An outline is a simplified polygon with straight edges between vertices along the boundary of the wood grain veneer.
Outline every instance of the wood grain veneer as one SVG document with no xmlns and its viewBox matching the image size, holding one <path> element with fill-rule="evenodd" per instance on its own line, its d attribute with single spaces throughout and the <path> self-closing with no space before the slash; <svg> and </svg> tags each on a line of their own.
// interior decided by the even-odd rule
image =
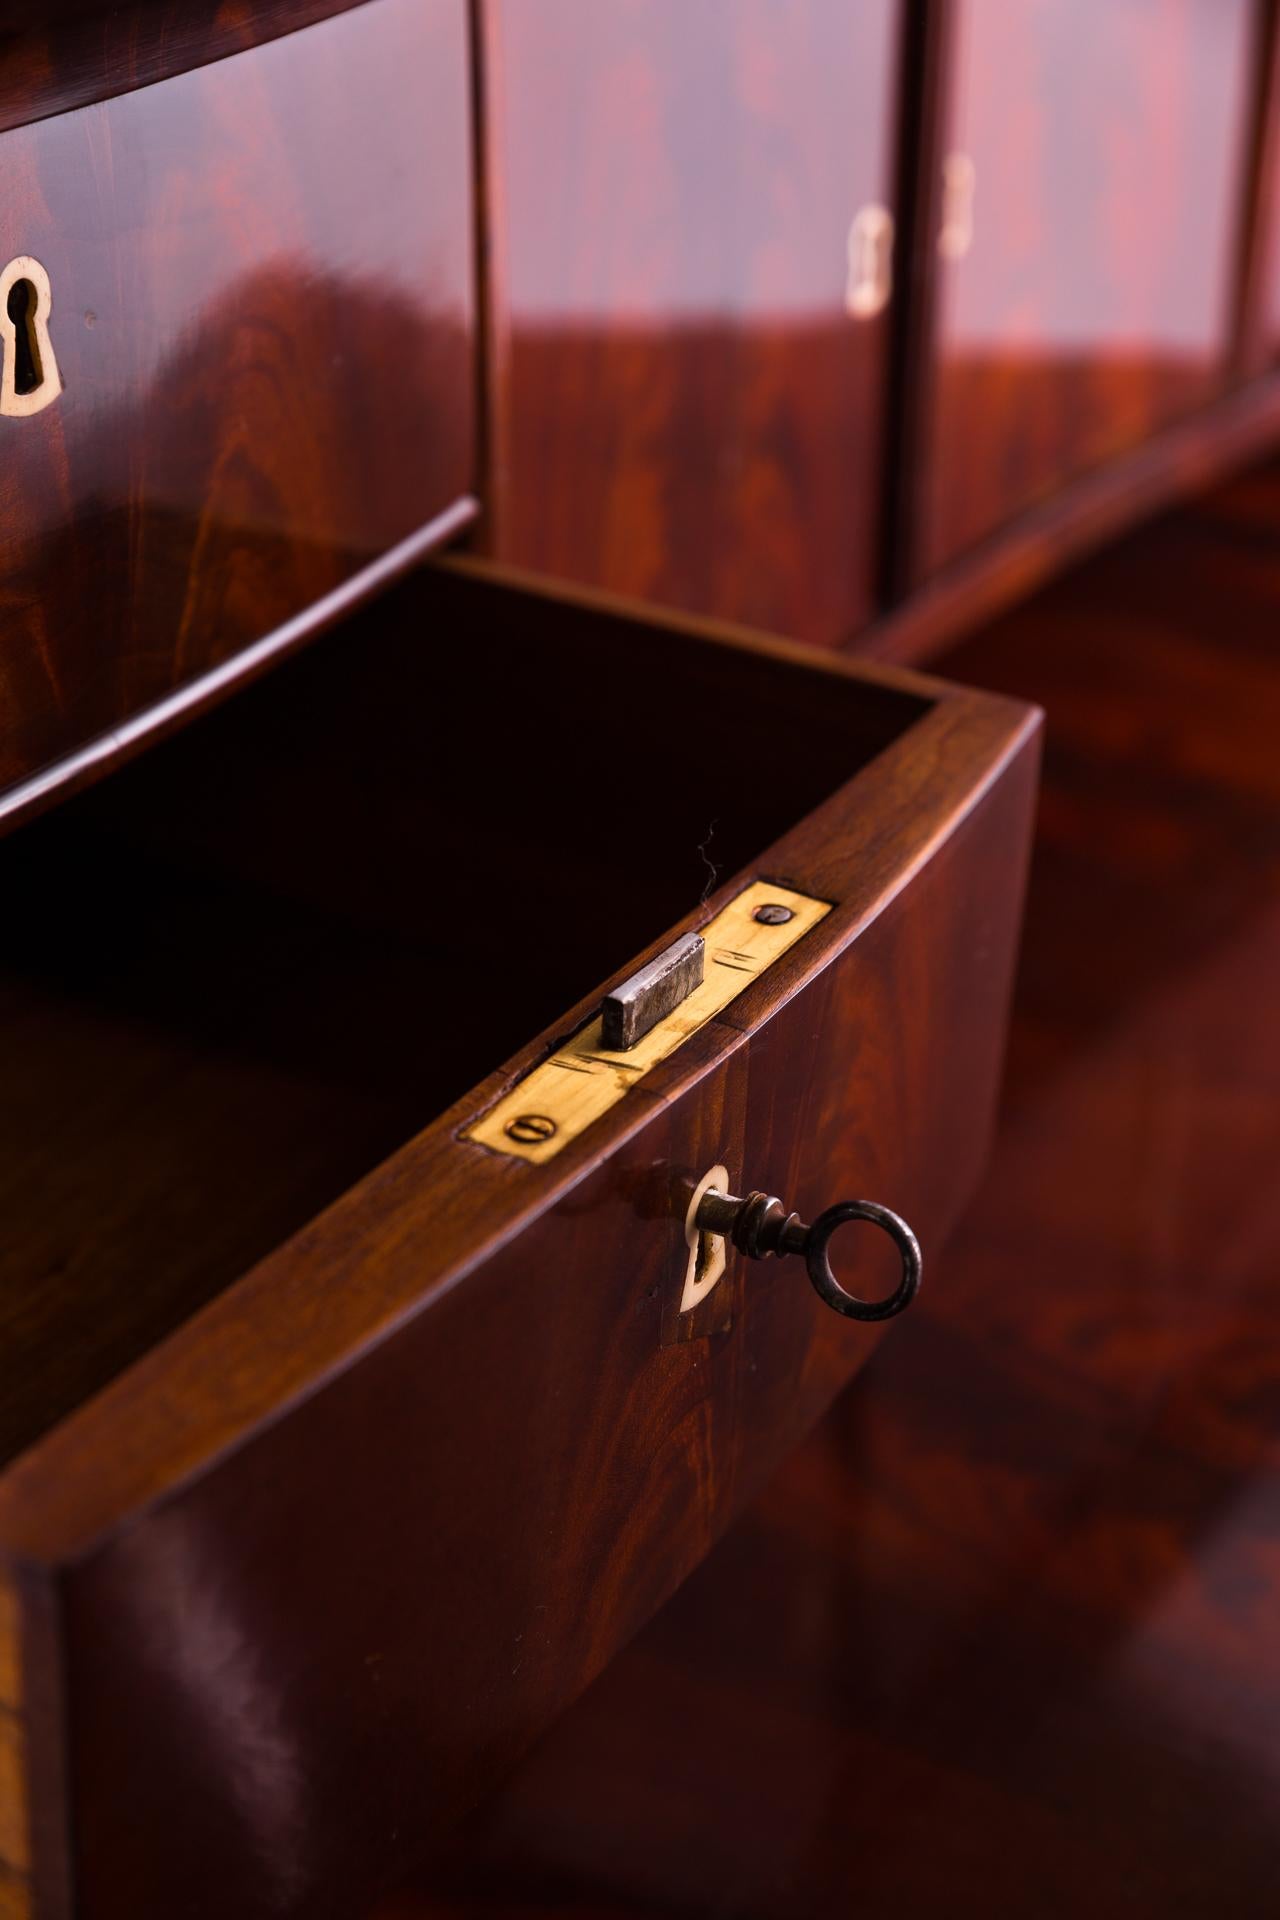
<svg viewBox="0 0 1280 1920">
<path fill-rule="evenodd" d="M 935 166 L 959 156 L 974 179 L 971 244 L 945 258 L 935 233 L 934 303 L 927 355 L 912 370 L 925 389 L 925 429 L 912 474 L 917 582 L 1078 476 L 1133 447 L 1222 390 L 1230 363 L 1251 135 L 1253 0 L 1171 0 L 1156 9 L 1135 0 L 1056 0 L 1011 8 L 1000 0 L 957 0 Z"/>
<path fill-rule="evenodd" d="M 79 806 L 133 834 L 128 861 L 97 861 L 104 877 L 180 853 L 210 905 L 181 954 L 210 953 L 193 983 L 165 941 L 95 984 L 54 927 L 32 935 L 23 971 L 70 1006 L 114 1000 L 113 1045 L 133 1027 L 266 1075 L 231 1107 L 206 1099 L 207 1075 L 181 1064 L 177 1097 L 136 1103 L 168 1137 L 188 1125 L 203 1232 L 166 1228 L 164 1203 L 137 1210 L 131 1287 L 80 1320 L 101 1356 L 123 1307 L 134 1352 L 210 1283 L 223 1291 L 16 1461 L 0 1482 L 0 1557 L 22 1573 L 24 1615 L 57 1623 L 38 1656 L 67 1703 L 30 1716 L 30 1766 L 68 1782 L 61 1850 L 36 1858 L 36 1887 L 72 1859 L 82 1914 L 342 1914 L 378 1895 L 579 1690 L 701 1557 L 766 1470 L 864 1360 L 876 1338 L 823 1309 L 802 1274 L 729 1275 L 730 1329 L 664 1342 L 665 1311 L 684 1286 L 687 1183 L 718 1160 L 812 1212 L 844 1191 L 872 1191 L 902 1208 L 936 1248 L 978 1174 L 993 1112 L 1036 761 L 1035 719 L 1025 708 L 888 673 L 827 667 L 802 651 L 556 600 L 456 570 L 411 582 L 380 605 L 392 646 L 310 651 L 208 724 L 212 730 L 294 690 L 293 728 L 266 727 L 273 787 L 194 781 L 188 809 L 125 804 L 169 748 L 9 844 L 45 847 L 38 874 Z M 834 904 L 812 931 L 545 1168 L 489 1153 L 460 1137 L 477 1112 L 586 1017 L 600 994 L 566 1007 L 569 980 L 621 935 L 615 979 L 672 937 L 661 903 L 702 890 L 708 801 L 715 798 L 718 854 L 744 866 L 682 917 L 696 926 L 757 872 Z M 700 679 L 719 702 L 692 781 L 646 773 L 648 750 L 619 754 L 619 726 L 577 725 L 561 703 L 587 659 L 630 663 L 665 714 L 672 673 L 696 704 Z M 305 1174 L 306 1140 L 359 1161 L 392 1118 L 406 1143 L 238 1281 L 226 1239 L 247 1209 L 323 1206 L 336 1170 Z M 586 766 L 613 774 L 570 837 L 554 794 L 530 785 L 538 714 L 566 740 L 565 777 L 580 792 Z M 449 630 L 490 697 L 432 720 L 427 632 Z M 404 804 L 406 771 L 431 769 L 445 741 L 504 770 L 502 782 L 448 783 L 444 809 Z M 296 688 L 328 670 L 347 732 L 309 737 Z M 490 1045 L 541 1002 L 555 1024 L 471 1089 Z M 83 1023 L 56 1012 L 33 1059 L 83 1070 Z M 261 903 L 253 916 L 218 910 L 230 853 Z M 366 942 L 368 991 L 327 910 L 339 875 L 348 926 Z M 260 1093 L 294 1077 L 273 1147 L 258 1133 Z M 527 905 L 516 915 L 483 850 L 500 838 Z M 263 884 L 270 872 L 305 939 L 280 941 Z M 112 1162 L 125 1130 L 88 1111 L 81 1123 Z M 216 1250 L 193 1287 L 171 1264 L 188 1244 Z M 439 994 L 453 946 L 474 998 Z M 858 1257 L 859 1284 L 885 1291 L 873 1242 Z M 486 967 L 483 901 L 501 901 Z M 198 766 L 199 727 L 182 740 L 182 765 Z M 254 988 L 265 960 L 289 994 Z M 93 1237 L 109 1262 L 130 1235 Z M 339 1092 L 335 1128 L 316 1078 Z M 627 722 L 647 742 L 643 700 Z M 313 751 L 327 777 L 299 777 Z"/>
<path fill-rule="evenodd" d="M 366 0 L 368 4 L 160 83 L 0 134 L 6 190 L 0 213 L 0 261 L 29 253 L 49 272 L 62 396 L 33 419 L 0 419 L 0 789 L 12 787 L 229 660 L 334 591 L 472 491 L 472 205 L 465 0 Z"/>
<path fill-rule="evenodd" d="M 132 91 L 284 35 L 360 4 L 365 0 L 44 0 L 38 14 L 20 28 L 0 27 L 0 131 Z"/>
<path fill-rule="evenodd" d="M 481 8 L 491 314 L 490 389 L 493 465 L 486 549 L 506 563 L 835 646 L 868 616 L 875 602 L 879 467 L 884 451 L 884 378 L 892 307 L 859 319 L 846 306 L 850 223 L 864 206 L 893 207 L 902 6 L 891 0 L 835 8 L 809 0 L 788 7 L 784 27 L 769 0 L 623 0 L 587 8 L 568 0 L 495 0 Z"/>
<path fill-rule="evenodd" d="M 947 657 L 951 672 L 1041 701 L 1047 713 L 1045 778 L 1002 1122 L 987 1179 L 926 1292 L 827 1423 L 795 1454 L 700 1570 L 419 1880 L 417 1893 L 377 1904 L 378 1920 L 467 1920 L 483 1915 L 724 1913 L 726 1920 L 932 1920 L 941 1911 L 984 1919 L 1253 1920 L 1272 1906 L 1277 1874 L 1272 1733 L 1280 1720 L 1280 1327 L 1280 1191 L 1274 1178 L 1280 1047 L 1274 983 L 1280 974 L 1280 680 L 1276 673 L 1280 472 L 1272 462 L 1116 544 Z"/>
</svg>

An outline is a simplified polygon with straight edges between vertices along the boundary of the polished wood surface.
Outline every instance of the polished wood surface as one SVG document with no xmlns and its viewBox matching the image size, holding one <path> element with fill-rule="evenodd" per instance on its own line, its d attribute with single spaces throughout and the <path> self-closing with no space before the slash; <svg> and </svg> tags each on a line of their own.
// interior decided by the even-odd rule
<svg viewBox="0 0 1280 1920">
<path fill-rule="evenodd" d="M 448 1107 L 441 1118 L 15 1463 L 0 1486 L 0 1543 L 57 1604 L 70 1746 L 53 1718 L 31 1727 L 40 1760 L 65 1750 L 82 1914 L 339 1914 L 404 1871 L 432 1830 L 464 1810 L 671 1591 L 876 1342 L 819 1304 L 801 1271 L 733 1272 L 730 1330 L 663 1343 L 669 1297 L 683 1286 L 688 1189 L 715 1160 L 809 1212 L 854 1191 L 896 1202 L 936 1249 L 978 1177 L 993 1113 L 1037 759 L 1035 718 L 1022 705 L 644 622 L 453 574 L 418 578 L 381 606 L 385 639 L 337 634 L 170 748 L 169 805 L 153 759 L 16 839 L 46 889 L 74 895 L 96 847 L 155 896 L 179 859 L 190 920 L 157 943 L 144 926 L 105 983 L 51 930 L 26 942 L 16 988 L 43 1019 L 16 1071 L 28 1087 L 37 1058 L 62 1080 L 44 1123 L 47 1174 L 68 1189 L 53 1207 L 46 1187 L 24 1216 L 44 1236 L 77 1219 L 59 1256 L 20 1265 L 63 1273 L 64 1368 L 156 1313 L 118 1278 L 157 1272 L 190 1307 L 190 1244 L 208 1242 L 198 1284 L 233 1281 L 225 1218 L 285 1199 L 309 1140 L 354 1153 L 362 1115 L 346 1090 Z M 754 869 L 834 904 L 828 916 L 599 1122 L 543 1168 L 487 1152 L 458 1136 L 478 1111 L 597 1003 L 563 1012 L 565 994 L 611 950 L 620 976 L 672 936 L 664 917 L 710 885 L 705 862 L 747 866 L 684 919 L 704 921 Z M 643 740 L 676 672 L 689 698 L 716 696 L 727 749 L 681 783 L 618 753 L 583 663 L 614 659 L 636 674 L 627 722 Z M 510 773 L 488 806 L 456 774 L 479 740 L 462 727 L 433 807 L 418 696 L 435 672 L 421 635 L 443 630 L 475 670 L 484 751 Z M 600 801 L 568 836 L 561 787 L 522 785 L 520 747 L 539 713 L 567 744 L 559 779 L 575 791 L 593 767 Z M 179 1163 L 210 1167 L 198 1211 L 175 1223 L 151 1157 L 172 1133 Z M 140 1022 L 177 1057 L 104 1079 L 91 1015 L 116 1051 Z M 542 1004 L 557 1024 L 476 1090 L 464 1089 Z M 271 715 L 312 713 L 327 673 L 340 727 L 279 733 Z M 255 707 L 267 741 L 261 782 L 227 735 Z M 116 1263 L 116 1284 L 71 1328 L 80 1275 Z M 256 1111 L 260 1087 L 278 1105 L 280 1150 Z M 217 927 L 255 932 L 238 958 L 231 933 L 197 958 Z M 881 1292 L 871 1242 L 858 1282 Z M 783 699 L 794 729 L 779 740 L 773 713 Z M 581 724 L 562 690 L 584 688 Z M 73 1119 L 77 1083 L 95 1110 Z M 331 1165 L 306 1199 L 323 1206 Z M 207 774 L 233 763 L 235 791 Z M 227 972 L 238 999 L 208 991 Z"/>
<path fill-rule="evenodd" d="M 0 25 L 0 131 L 142 87 L 259 44 L 360 4 L 362 0 L 145 0 L 43 0 L 38 12 L 19 29 Z"/>
<path fill-rule="evenodd" d="M 619 0 L 593 7 L 566 0 L 493 0 L 482 8 L 492 303 L 492 553 L 547 573 L 835 646 L 868 617 L 874 603 L 889 311 L 857 319 L 846 310 L 848 228 L 863 205 L 892 207 L 900 12 L 898 0 L 834 7 L 808 0 L 779 11 L 761 0 Z"/>
<path fill-rule="evenodd" d="M 719 1914 L 785 1920 L 923 1920 L 943 1912 L 995 1920 L 1256 1920 L 1276 1907 L 1275 1756 L 1280 1707 L 1280 1351 L 1274 1298 L 1280 1262 L 1280 1192 L 1275 1181 L 1280 951 L 1279 470 L 1272 467 L 1133 537 L 947 658 L 949 670 L 1041 700 L 1047 710 L 1047 761 L 1003 1124 L 986 1183 L 918 1305 L 852 1390 L 677 1597 L 454 1841 L 415 1896 L 367 1902 L 367 1920 L 449 1920 L 450 1916 Z"/>
<path fill-rule="evenodd" d="M 710 883 L 745 865 L 922 716 L 921 702 L 883 685 L 796 671 L 789 680 L 799 734 L 773 761 L 777 779 L 727 786 L 717 758 L 698 755 L 679 781 L 641 773 L 593 723 L 610 640 L 648 665 L 634 686 L 615 661 L 631 728 L 655 739 L 669 723 L 671 694 L 715 710 L 729 737 L 757 743 L 771 731 L 769 656 L 736 657 L 637 622 L 563 614 L 534 600 L 526 621 L 437 578 L 412 581 L 215 714 L 0 847 L 6 937 L 0 959 L 0 1022 L 6 1034 L 0 1101 L 0 1203 L 10 1230 L 0 1246 L 0 1327 L 8 1365 L 0 1402 L 0 1457 L 19 1451 L 272 1249 L 698 902 Z M 440 650 L 450 658 L 450 707 L 469 724 L 423 730 L 438 700 Z M 555 930 L 522 949 L 514 969 L 511 943 L 523 926 Z"/>
<path fill-rule="evenodd" d="M 1005 0 L 956 0 L 943 150 L 973 169 L 972 244 L 938 260 L 931 364 L 917 373 L 931 385 L 918 473 L 917 573 L 930 573 L 1081 472 L 1138 443 L 1212 394 L 1225 375 L 1231 343 L 1250 129 L 1254 0 L 1046 0 L 1011 6 Z"/>
<path fill-rule="evenodd" d="M 1234 389 L 1121 456 L 1094 469 L 1025 512 L 999 536 L 963 554 L 856 636 L 855 649 L 860 656 L 908 663 L 935 660 L 961 638 L 1017 604 L 1071 566 L 1177 502 L 1189 501 L 1280 443 L 1280 373 L 1272 373 Z"/>
<path fill-rule="evenodd" d="M 0 420 L 0 788 L 12 785 L 216 667 L 336 587 L 469 491 L 473 475 L 471 166 L 465 0 L 369 0 L 367 5 L 161 84 L 1 134 L 0 260 L 30 253 L 48 270 L 53 300 L 50 327 L 65 392 L 35 418 Z"/>
<path fill-rule="evenodd" d="M 1231 215 L 1240 265 L 1228 318 L 1234 358 L 1229 381 L 1186 414 L 1157 422 L 1128 449 L 1079 472 L 922 580 L 918 560 L 930 449 L 927 432 L 936 345 L 929 297 L 940 272 L 938 238 L 945 211 L 943 177 L 948 148 L 947 98 L 957 78 L 956 8 L 926 3 L 913 11 L 907 57 L 912 115 L 904 130 L 904 176 L 900 189 L 899 324 L 894 333 L 891 455 L 886 474 L 886 609 L 850 642 L 865 657 L 923 662 L 1026 597 L 1066 568 L 1168 506 L 1192 498 L 1280 441 L 1280 386 L 1269 326 L 1271 193 L 1280 177 L 1280 5 L 1261 0 L 1249 11 L 1246 97 L 1237 129 L 1243 163 Z M 980 492 L 1004 455 L 1006 419 L 997 412 L 991 426 L 981 420 L 965 451 L 962 487 Z M 1016 147 L 997 157 L 1001 193 L 1016 192 Z M 1019 228 L 1031 270 L 1036 249 L 1028 229 Z M 1061 426 L 1068 437 L 1076 431 L 1075 417 L 1064 409 Z M 1172 69 L 1157 77 L 1157 89 L 1169 94 Z M 1092 59 L 1091 47 L 1080 41 L 1078 58 Z M 1054 240 L 1044 233 L 1046 255 Z"/>
<path fill-rule="evenodd" d="M 1275 368 L 1280 362 L 1280 5 L 1272 0 L 1267 10 L 1267 34 L 1261 38 L 1260 61 L 1263 67 L 1263 126 L 1259 145 L 1257 190 L 1250 212 L 1256 226 L 1251 261 L 1253 269 L 1248 288 L 1250 303 L 1246 318 L 1245 350 L 1253 367 Z"/>
<path fill-rule="evenodd" d="M 1271 309 L 1277 104 L 1275 0 L 1094 0 L 939 1 L 907 7 L 787 12 L 714 5 L 679 14 L 662 4 L 573 9 L 494 0 L 481 9 L 482 196 L 490 273 L 488 550 L 565 580 L 602 583 L 660 604 L 708 609 L 883 659 L 923 660 L 1104 541 L 1274 444 L 1280 428 Z M 848 319 L 829 241 L 846 200 L 882 199 L 897 219 L 892 303 L 870 324 Z M 975 164 L 972 243 L 940 250 L 948 159 L 962 153 Z"/>
<path fill-rule="evenodd" d="M 1008 1116 L 984 1206 L 950 1263 L 935 1254 L 979 1176 L 991 1123 L 1036 755 L 1025 707 L 492 579 L 461 566 L 418 577 L 254 690 L 0 849 L 0 1342 L 0 1916 L 100 1917 L 719 1911 L 776 1920 L 859 1912 L 1241 1917 L 1269 1910 L 1276 1502 L 1274 930 L 1276 479 L 1265 476 L 1130 542 L 973 641 L 954 670 L 1048 702 L 1056 735 Z M 54 0 L 0 64 L 1 260 L 31 250 L 48 267 L 63 395 L 38 417 L 0 421 L 0 817 L 68 790 L 307 639 L 485 503 L 488 555 L 889 655 L 933 649 L 1125 521 L 1276 436 L 1280 395 L 1268 334 L 1275 0 L 888 0 L 842 9 L 507 0 L 161 0 L 118 7 Z M 591 1013 L 600 989 L 759 872 L 836 903 L 823 925 L 546 1168 L 517 1165 L 464 1138 L 475 1116 Z M 677 1325 L 688 1188 L 715 1159 L 807 1213 L 859 1189 L 903 1207 L 931 1255 L 924 1301 L 820 1437 L 754 1506 L 761 1484 L 876 1343 L 820 1309 L 793 1264 L 733 1270 L 696 1320 Z M 875 203 L 911 229 L 892 304 L 869 319 L 846 310 L 849 217 Z M 943 162 L 974 161 L 973 234 L 952 185 L 940 265 Z M 484 311 L 472 346 L 472 212 L 479 212 Z M 747 1523 L 645 1628 L 747 1504 Z"/>
<path fill-rule="evenodd" d="M 1250 148 L 1241 217 L 1243 258 L 1235 327 L 1235 371 L 1238 378 L 1251 379 L 1274 369 L 1280 361 L 1280 0 L 1259 0 L 1254 11 L 1251 74 Z"/>
</svg>

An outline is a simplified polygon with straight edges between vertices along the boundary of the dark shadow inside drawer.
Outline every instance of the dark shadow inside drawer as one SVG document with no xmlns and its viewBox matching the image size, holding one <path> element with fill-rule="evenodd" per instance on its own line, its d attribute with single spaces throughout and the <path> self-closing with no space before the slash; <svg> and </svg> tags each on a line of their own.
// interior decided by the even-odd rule
<svg viewBox="0 0 1280 1920">
<path fill-rule="evenodd" d="M 215 712 L 1 845 L 0 1349 L 0 1455 L 12 1455 L 306 1221 L 510 1055 L 669 929 L 913 724 L 928 703 L 888 686 L 446 571 L 418 575 Z"/>
</svg>

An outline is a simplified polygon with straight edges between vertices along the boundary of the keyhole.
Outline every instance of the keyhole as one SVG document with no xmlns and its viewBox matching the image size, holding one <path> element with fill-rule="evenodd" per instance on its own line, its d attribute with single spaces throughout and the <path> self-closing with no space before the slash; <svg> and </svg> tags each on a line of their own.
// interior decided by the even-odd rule
<svg viewBox="0 0 1280 1920">
<path fill-rule="evenodd" d="M 0 272 L 0 417 L 25 418 L 40 413 L 62 394 L 62 381 L 50 330 L 53 296 L 48 273 L 39 260 L 27 254 L 12 259 Z"/>
<path fill-rule="evenodd" d="M 19 277 L 10 288 L 7 306 L 8 315 L 14 326 L 14 349 L 15 355 L 14 388 L 19 396 L 29 395 L 39 388 L 43 380 L 35 323 L 37 304 L 36 290 L 29 279 Z"/>
</svg>

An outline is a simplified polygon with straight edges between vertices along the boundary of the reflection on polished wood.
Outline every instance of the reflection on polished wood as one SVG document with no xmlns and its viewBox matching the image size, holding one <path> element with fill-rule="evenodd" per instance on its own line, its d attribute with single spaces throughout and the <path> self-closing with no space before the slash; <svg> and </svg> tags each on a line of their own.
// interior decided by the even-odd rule
<svg viewBox="0 0 1280 1920">
<path fill-rule="evenodd" d="M 9 33 L 7 18 L 0 30 L 0 131 L 127 92 L 267 41 L 369 0 L 42 0 L 21 33 Z"/>
<path fill-rule="evenodd" d="M 33 254 L 48 271 L 61 395 L 34 418 L 0 420 L 0 788 L 15 783 L 209 670 L 320 598 L 465 494 L 472 484 L 470 323 L 472 243 L 465 0 L 369 0 L 367 4 L 271 43 L 97 105 L 1 133 L 0 263 Z M 431 195 L 402 196 L 400 182 L 429 177 Z"/>
<path fill-rule="evenodd" d="M 1253 1920 L 1273 1910 L 1280 1881 L 1275 1822 L 1280 1694 L 1280 1198 L 1276 1170 L 1280 951 L 1280 695 L 1273 650 L 1280 617 L 1280 469 L 1257 473 L 1105 554 L 947 660 L 948 670 L 1038 698 L 1048 709 L 1047 773 L 1004 1129 L 980 1201 L 901 1332 L 665 1612 L 545 1740 L 500 1798 L 470 1821 L 418 1895 L 368 1904 L 367 1920 L 445 1920 L 445 1916 L 724 1914 L 762 1920 L 925 1920 L 942 1912 L 1005 1920 Z"/>
<path fill-rule="evenodd" d="M 899 0 L 860 0 L 856 7 L 792 0 L 783 29 L 773 0 L 608 0 L 495 0 L 484 8 L 494 280 L 494 551 L 517 565 L 832 645 L 842 642 L 872 611 L 886 353 L 892 304 L 858 319 L 847 311 L 850 226 L 862 208 L 892 208 Z"/>
<path fill-rule="evenodd" d="M 932 572 L 1073 477 L 1129 448 L 1213 394 L 1225 376 L 1241 240 L 1239 222 L 1249 147 L 1253 0 L 1043 0 L 1035 6 L 999 0 L 958 0 L 942 143 L 945 154 L 971 170 L 972 230 L 966 249 L 945 248 L 938 262 L 934 349 L 932 416 L 918 470 L 919 570 Z"/>
</svg>

